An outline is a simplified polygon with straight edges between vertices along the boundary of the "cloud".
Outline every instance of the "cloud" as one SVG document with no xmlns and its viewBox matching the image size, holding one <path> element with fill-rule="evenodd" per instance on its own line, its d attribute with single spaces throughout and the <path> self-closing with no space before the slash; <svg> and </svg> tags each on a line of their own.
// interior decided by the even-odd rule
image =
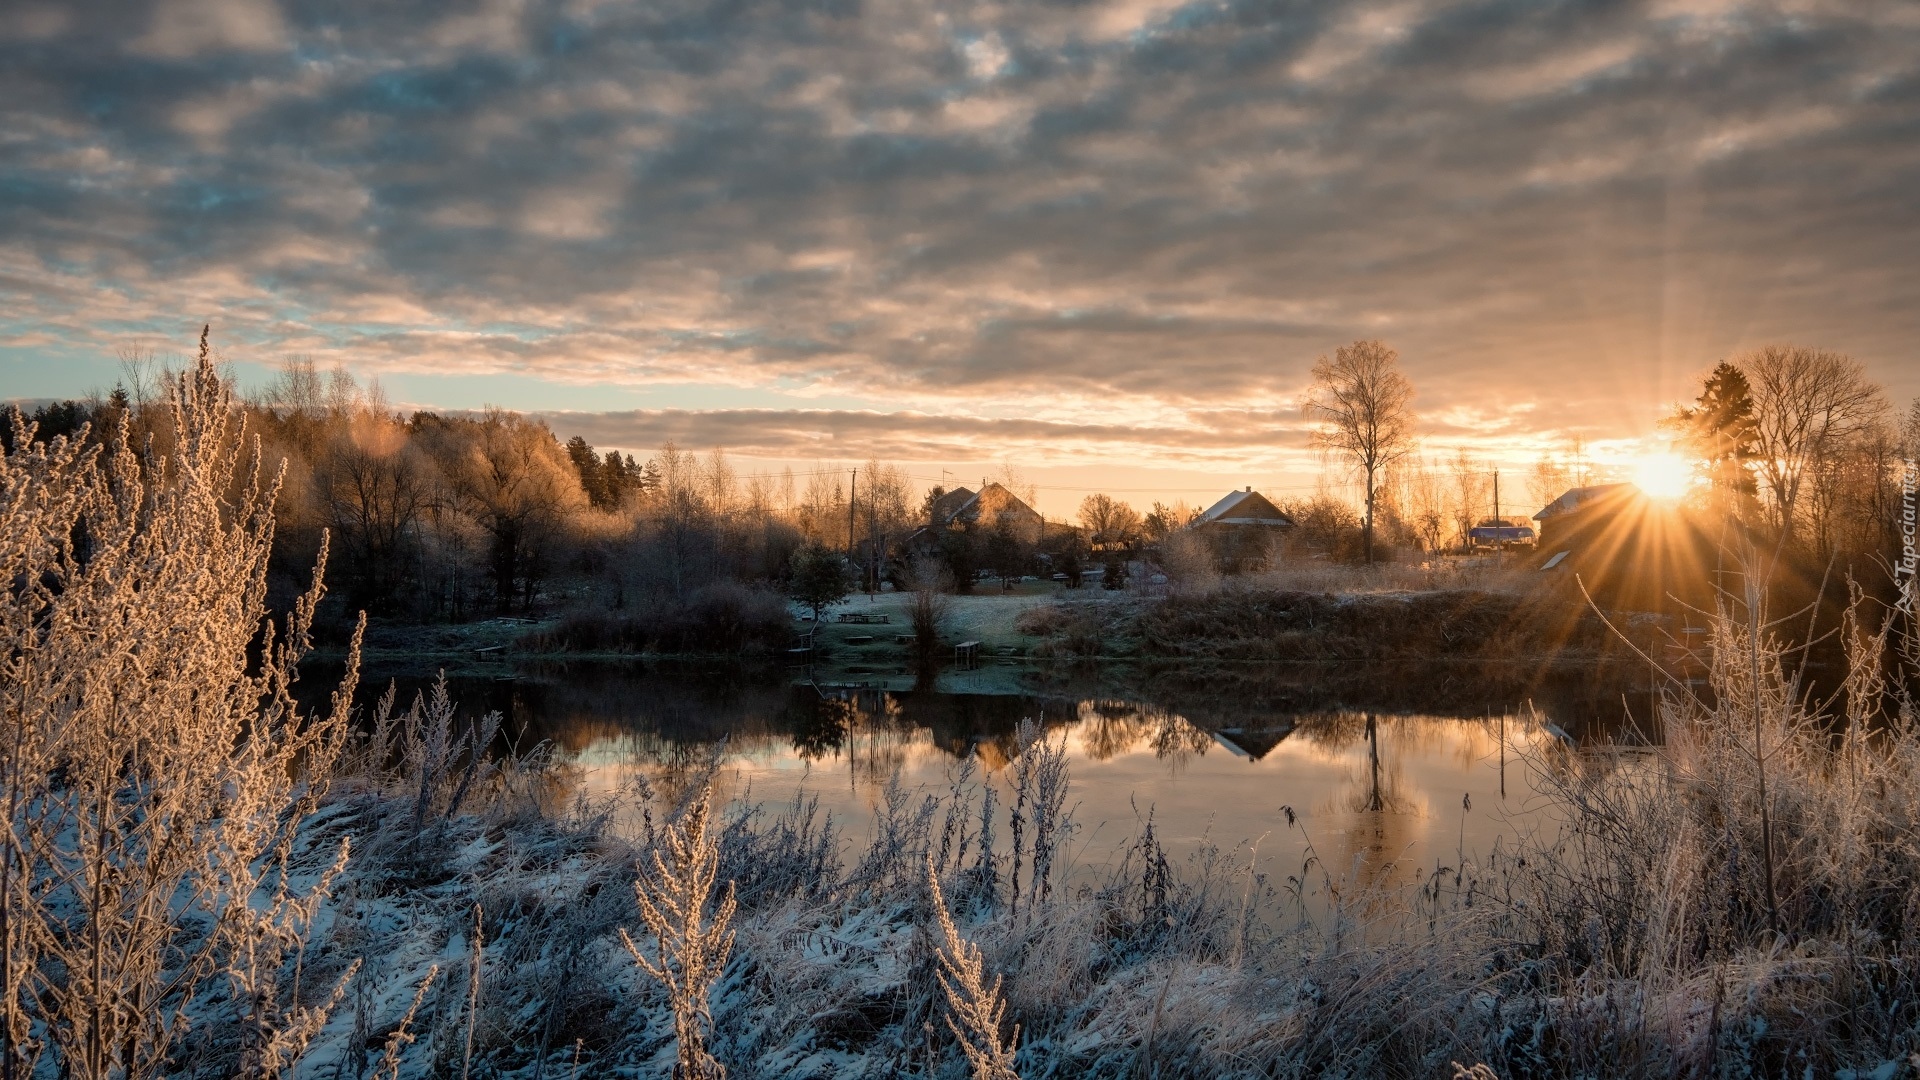
<svg viewBox="0 0 1920 1080">
<path fill-rule="evenodd" d="M 206 52 L 272 50 L 285 46 L 287 29 L 274 0 L 162 0 L 154 6 L 146 34 L 131 43 L 135 51 L 157 57 L 172 59 L 191 58 Z"/>
<path fill-rule="evenodd" d="M 578 388 L 706 383 L 869 404 L 888 426 L 836 411 L 830 427 L 876 444 L 962 446 L 1011 432 L 1027 444 L 1211 454 L 1237 437 L 1254 454 L 1265 435 L 1192 424 L 1193 411 L 1274 408 L 1293 401 L 1315 356 L 1358 336 L 1395 343 L 1439 432 L 1458 435 L 1463 415 L 1546 430 L 1626 433 L 1725 352 L 1771 338 L 1811 341 L 1854 352 L 1901 394 L 1920 391 L 1913 235 L 1920 226 L 1920 27 L 1901 3 L 1609 5 L 1431 0 L 1273 5 L 1262 0 L 866 4 L 856 0 L 482 0 L 459 4 L 229 0 L 112 1 L 83 21 L 46 9 L 0 34 L 0 351 L 29 359 L 48 341 L 103 351 L 212 319 L 233 351 L 269 360 L 295 351 L 378 373 L 518 374 Z M 800 420 L 657 414 L 635 430 L 730 424 L 739 437 L 803 446 Z M 1135 425 L 1132 439 L 1088 421 L 1104 415 Z"/>
<path fill-rule="evenodd" d="M 621 447 L 644 453 L 671 441 L 685 448 L 724 447 L 743 456 L 778 459 L 886 459 L 972 461 L 1041 459 L 1053 464 L 1146 459 L 1191 465 L 1248 462 L 1250 448 L 1259 460 L 1296 461 L 1308 456 L 1308 436 L 1298 414 L 1248 410 L 1217 410 L 1188 416 L 1188 422 L 1175 425 L 1140 425 L 846 410 L 764 409 L 672 410 L 545 413 L 540 417 L 565 436 L 580 435 L 596 446 Z"/>
</svg>

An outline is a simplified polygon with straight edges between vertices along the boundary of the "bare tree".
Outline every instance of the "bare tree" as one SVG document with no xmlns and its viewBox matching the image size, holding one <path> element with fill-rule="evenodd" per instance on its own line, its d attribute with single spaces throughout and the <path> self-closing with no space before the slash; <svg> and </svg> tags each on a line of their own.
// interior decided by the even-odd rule
<svg viewBox="0 0 1920 1080">
<path fill-rule="evenodd" d="M 417 526 L 435 492 L 431 466 L 410 443 L 405 425 L 363 410 L 342 426 L 318 467 L 315 486 L 331 532 L 344 555 L 343 566 L 351 581 L 349 600 L 359 608 L 381 612 L 400 602 L 411 564 Z"/>
<path fill-rule="evenodd" d="M 1322 356 L 1313 367 L 1313 385 L 1302 402 L 1303 413 L 1320 424 L 1313 437 L 1315 447 L 1346 460 L 1363 474 L 1365 486 L 1364 560 L 1372 563 L 1377 478 L 1384 468 L 1413 451 L 1415 418 L 1411 408 L 1413 385 L 1397 368 L 1397 352 L 1380 341 L 1362 340 L 1338 348 L 1332 358 Z"/>
<path fill-rule="evenodd" d="M 1791 537 L 1805 480 L 1823 457 L 1836 451 L 1844 441 L 1868 428 L 1880 418 L 1887 407 L 1881 389 L 1868 379 L 1860 363 L 1841 353 L 1799 346 L 1769 345 L 1740 356 L 1734 361 L 1750 382 L 1754 408 L 1756 462 L 1782 544 Z"/>
<path fill-rule="evenodd" d="M 1080 524 L 1089 531 L 1089 540 L 1094 544 L 1124 544 L 1138 535 L 1142 527 L 1142 518 L 1131 506 L 1104 494 L 1094 494 L 1086 497 L 1080 504 L 1078 515 Z"/>
<path fill-rule="evenodd" d="M 1550 454 L 1535 461 L 1527 475 L 1527 488 L 1531 503 L 1543 508 L 1572 487 L 1572 470 L 1556 455 Z"/>
<path fill-rule="evenodd" d="M 586 499 L 572 462 L 546 425 L 496 409 L 488 411 L 478 424 L 457 427 L 443 422 L 420 432 L 445 475 L 456 507 L 487 535 L 497 609 L 504 614 L 519 591 L 530 606 L 546 551 L 563 520 L 585 508 Z"/>
</svg>

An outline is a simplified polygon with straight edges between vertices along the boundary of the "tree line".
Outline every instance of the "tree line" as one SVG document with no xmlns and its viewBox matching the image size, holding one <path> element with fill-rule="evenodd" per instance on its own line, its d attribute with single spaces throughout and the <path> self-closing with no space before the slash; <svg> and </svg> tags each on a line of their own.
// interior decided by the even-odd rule
<svg viewBox="0 0 1920 1080">
<path fill-rule="evenodd" d="M 348 609 L 421 622 L 530 611 L 543 601 L 623 609 L 745 583 L 785 589 L 803 551 L 838 557 L 852 588 L 908 587 L 931 571 L 960 592 L 982 575 L 1063 574 L 1071 585 L 1096 566 L 1107 586 L 1120 585 L 1141 553 L 1176 562 L 1199 508 L 1155 501 L 1145 512 L 1101 492 L 1086 496 L 1074 519 L 1023 532 L 995 519 L 945 524 L 931 520 L 945 488 L 918 489 L 902 467 L 882 462 L 742 475 L 721 448 L 699 455 L 668 442 L 646 459 L 556 436 L 542 421 L 499 409 L 457 415 L 392 409 L 377 384 L 295 360 L 239 405 L 260 445 L 261 476 L 279 474 L 274 571 L 276 595 L 296 596 L 326 534 L 331 588 Z M 1724 516 L 1810 559 L 1885 552 L 1895 536 L 1900 462 L 1920 440 L 1920 402 L 1901 419 L 1856 360 L 1825 350 L 1778 345 L 1731 357 L 1706 376 L 1694 401 L 1675 410 L 1662 426 L 1703 477 L 1690 499 L 1696 511 Z M 1287 545 L 1345 561 L 1465 549 L 1472 529 L 1495 519 L 1494 467 L 1466 450 L 1422 454 L 1410 381 L 1385 343 L 1362 340 L 1319 360 L 1302 406 L 1328 462 L 1359 482 L 1357 506 L 1328 486 L 1314 494 L 1272 500 L 1294 523 Z M 93 441 L 126 436 L 165 452 L 171 440 L 169 411 L 145 387 L 155 381 L 134 370 L 110 395 L 43 406 L 30 417 L 42 441 L 86 428 Z M 1505 477 L 1497 517 L 1514 522 L 1596 474 L 1578 443 Z M 1233 549 L 1194 554 L 1221 571 L 1258 562 L 1267 553 Z M 1009 471 L 1003 485 L 1032 502 L 1033 491 Z M 0 425 L 0 439 L 13 446 L 12 425 Z"/>
</svg>

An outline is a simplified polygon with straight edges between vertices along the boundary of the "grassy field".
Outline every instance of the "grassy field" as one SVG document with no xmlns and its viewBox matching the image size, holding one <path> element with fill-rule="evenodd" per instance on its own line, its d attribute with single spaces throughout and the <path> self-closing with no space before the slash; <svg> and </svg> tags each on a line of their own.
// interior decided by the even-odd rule
<svg viewBox="0 0 1920 1080">
<path fill-rule="evenodd" d="M 964 693 L 1016 693 L 1025 687 L 1030 669 L 1026 659 L 1041 639 L 1018 629 L 1022 614 L 1058 603 L 1075 605 L 1117 595 L 1094 589 L 1067 590 L 1049 582 L 1025 582 L 1004 593 L 996 583 L 984 584 L 976 594 L 948 597 L 946 614 L 942 621 L 943 663 L 938 685 L 943 690 Z M 813 678 L 820 682 L 866 682 L 894 689 L 908 689 L 914 682 L 909 644 L 902 639 L 911 634 L 910 593 L 857 594 L 825 615 L 816 640 L 825 655 L 814 665 Z M 952 669 L 950 645 L 975 640 L 981 644 L 981 667 L 964 672 Z M 887 616 L 886 624 L 842 623 L 836 620 L 843 614 Z M 809 627 L 803 617 L 795 633 L 803 636 Z"/>
</svg>

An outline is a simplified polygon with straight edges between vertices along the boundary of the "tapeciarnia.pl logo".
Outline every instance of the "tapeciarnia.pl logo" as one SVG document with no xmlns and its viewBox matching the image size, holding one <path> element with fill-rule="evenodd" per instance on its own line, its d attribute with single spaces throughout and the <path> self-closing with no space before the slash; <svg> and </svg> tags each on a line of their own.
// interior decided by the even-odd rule
<svg viewBox="0 0 1920 1080">
<path fill-rule="evenodd" d="M 1901 536 L 1901 555 L 1895 566 L 1895 583 L 1900 592 L 1900 608 L 1912 615 L 1916 590 L 1915 586 L 1916 566 L 1916 482 L 1920 477 L 1920 471 L 1914 459 L 1909 459 L 1905 464 L 1902 480 L 1902 512 L 1899 524 Z"/>
</svg>

